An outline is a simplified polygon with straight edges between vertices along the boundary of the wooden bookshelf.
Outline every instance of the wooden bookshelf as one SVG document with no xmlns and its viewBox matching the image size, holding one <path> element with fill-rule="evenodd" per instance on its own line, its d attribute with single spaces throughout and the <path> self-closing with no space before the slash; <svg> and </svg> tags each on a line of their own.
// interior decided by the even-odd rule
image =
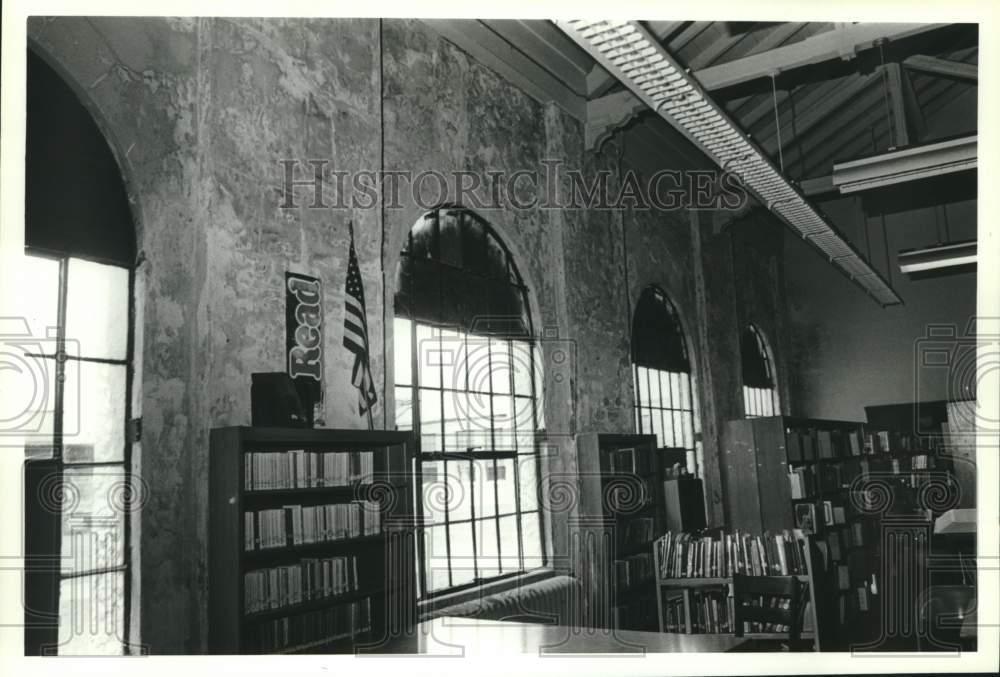
<svg viewBox="0 0 1000 677">
<path fill-rule="evenodd" d="M 416 619 L 415 554 L 412 488 L 412 434 L 407 432 L 229 427 L 210 431 L 209 503 L 209 650 L 218 654 L 319 652 L 348 653 L 376 646 L 415 626 Z"/>
<path fill-rule="evenodd" d="M 679 456 L 675 450 L 656 448 L 656 437 L 648 435 L 585 433 L 577 437 L 579 485 L 579 556 L 577 560 L 577 576 L 584 583 L 586 603 L 584 624 L 590 627 L 656 631 L 655 582 L 650 544 L 665 530 L 663 483 L 665 474 Z"/>
</svg>

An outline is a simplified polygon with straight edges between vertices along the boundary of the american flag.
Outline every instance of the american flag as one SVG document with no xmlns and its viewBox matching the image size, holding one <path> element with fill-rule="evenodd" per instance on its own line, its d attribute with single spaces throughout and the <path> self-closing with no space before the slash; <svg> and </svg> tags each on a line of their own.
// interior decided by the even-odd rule
<svg viewBox="0 0 1000 677">
<path fill-rule="evenodd" d="M 351 382 L 359 391 L 359 415 L 370 414 L 370 410 L 377 401 L 377 397 L 370 369 L 368 334 L 363 286 L 354 243 L 353 225 L 349 223 L 350 233 L 349 263 L 345 287 L 345 308 L 343 345 L 354 354 Z"/>
</svg>

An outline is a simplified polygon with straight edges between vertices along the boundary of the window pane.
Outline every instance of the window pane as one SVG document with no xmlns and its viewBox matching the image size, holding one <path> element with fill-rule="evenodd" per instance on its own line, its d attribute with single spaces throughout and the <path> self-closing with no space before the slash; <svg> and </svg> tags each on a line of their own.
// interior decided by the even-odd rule
<svg viewBox="0 0 1000 677">
<path fill-rule="evenodd" d="M 477 551 L 478 551 L 477 563 L 480 577 L 485 578 L 494 577 L 500 574 L 497 549 L 497 531 L 495 519 L 476 520 Z"/>
<path fill-rule="evenodd" d="M 454 524 L 449 526 L 451 555 L 452 585 L 459 585 L 473 581 L 475 577 L 475 561 L 472 536 L 472 523 L 467 523 Z"/>
<path fill-rule="evenodd" d="M 420 401 L 420 425 L 421 451 L 425 453 L 442 451 L 441 427 L 442 423 L 441 400 L 441 395 L 440 391 L 420 389 L 419 393 Z"/>
<path fill-rule="evenodd" d="M 394 359 L 394 377 L 396 385 L 411 385 L 412 350 L 411 320 L 396 317 L 393 323 Z"/>
<path fill-rule="evenodd" d="M 492 443 L 492 435 L 491 396 L 472 392 L 466 399 L 467 406 L 465 426 L 469 432 L 469 445 L 479 450 L 490 450 Z"/>
<path fill-rule="evenodd" d="M 499 532 L 501 547 L 501 568 L 502 572 L 510 572 L 520 570 L 520 549 L 518 535 L 517 521 L 515 516 L 501 517 L 499 523 Z"/>
<path fill-rule="evenodd" d="M 684 443 L 683 432 L 685 423 L 685 419 L 689 418 L 689 414 L 675 411 L 672 415 L 673 420 L 672 423 L 674 434 L 674 446 L 685 446 Z"/>
<path fill-rule="evenodd" d="M 512 397 L 508 395 L 495 395 L 493 401 L 494 449 L 498 451 L 513 451 L 517 448 L 514 439 L 514 418 Z"/>
<path fill-rule="evenodd" d="M 496 484 L 498 499 L 498 510 L 499 514 L 512 513 L 516 511 L 515 487 L 515 473 L 514 471 L 515 459 L 498 459 L 496 462 Z"/>
<path fill-rule="evenodd" d="M 521 453 L 534 451 L 534 412 L 533 399 L 521 397 L 516 397 L 514 401 L 515 413 L 514 411 L 515 420 L 517 448 Z"/>
<path fill-rule="evenodd" d="M 424 521 L 431 523 L 443 523 L 445 519 L 445 511 L 448 499 L 447 494 L 447 486 L 444 475 L 444 462 L 439 461 L 423 462 L 421 466 L 422 483 L 421 496 Z"/>
<path fill-rule="evenodd" d="M 34 256 L 25 255 L 18 270 L 16 284 L 19 289 L 30 289 L 32 293 L 13 295 L 19 300 L 18 313 L 28 321 L 28 334 L 33 338 L 45 340 L 49 338 L 49 328 L 53 331 L 51 339 L 41 350 L 44 354 L 54 353 L 55 330 L 58 322 L 59 264 L 57 260 Z M 37 348 L 24 346 L 30 352 L 36 352 Z"/>
<path fill-rule="evenodd" d="M 514 382 L 514 392 L 519 395 L 531 396 L 533 361 L 533 348 L 531 343 L 523 341 L 511 341 L 511 354 Z"/>
<path fill-rule="evenodd" d="M 523 514 L 521 519 L 524 563 L 525 570 L 539 567 L 545 565 L 542 556 L 539 516 L 537 512 Z"/>
<path fill-rule="evenodd" d="M 126 394 L 126 367 L 122 365 L 69 361 L 66 364 L 66 376 L 64 392 L 63 430 L 64 438 L 64 460 L 68 462 L 105 461 L 118 461 L 123 459 L 125 437 L 124 433 Z"/>
<path fill-rule="evenodd" d="M 443 395 L 444 409 L 444 451 L 464 451 L 470 446 L 467 425 L 467 419 L 463 413 L 468 410 L 467 394 L 445 391 Z"/>
<path fill-rule="evenodd" d="M 660 387 L 663 407 L 668 408 L 680 406 L 676 392 L 672 389 L 672 385 L 670 379 L 670 373 L 661 371 L 657 374 Z"/>
<path fill-rule="evenodd" d="M 428 582 L 428 592 L 449 587 L 447 548 L 445 525 L 427 527 L 424 531 L 425 555 L 425 571 Z"/>
<path fill-rule="evenodd" d="M 489 339 L 469 333 L 466 338 L 466 355 L 468 390 L 483 393 L 489 393 L 491 388 L 490 373 L 490 358 Z"/>
<path fill-rule="evenodd" d="M 65 573 L 90 571 L 121 565 L 123 561 L 124 543 L 124 519 L 127 494 L 124 474 L 121 469 L 108 466 L 101 467 L 67 468 L 64 475 L 64 491 L 62 505 L 62 520 L 61 570 Z"/>
<path fill-rule="evenodd" d="M 655 408 L 663 407 L 664 398 L 661 395 L 661 389 L 659 385 L 659 378 L 660 372 L 652 369 L 647 369 L 649 397 L 648 401 L 649 405 Z"/>
<path fill-rule="evenodd" d="M 496 493 L 494 463 L 492 459 L 486 460 L 480 459 L 474 461 L 474 476 L 473 489 L 475 496 L 475 504 L 476 518 L 496 515 Z"/>
<path fill-rule="evenodd" d="M 657 438 L 657 446 L 669 445 L 671 442 L 670 436 L 663 428 L 663 411 L 658 409 L 649 410 L 650 426 L 649 434 L 654 434 Z"/>
<path fill-rule="evenodd" d="M 470 462 L 463 460 L 450 460 L 446 463 L 447 471 L 448 501 L 449 519 L 453 521 L 470 519 L 473 499 L 470 493 L 471 482 L 470 471 Z"/>
<path fill-rule="evenodd" d="M 51 446 L 53 442 L 55 407 L 56 362 L 54 358 L 24 356 L 24 351 L 33 352 L 38 349 L 49 350 L 43 345 L 47 342 L 30 339 L 18 345 L 14 339 L 4 339 L 11 351 L 2 358 L 10 368 L 2 369 L 4 389 L 0 394 L 0 404 L 4 405 L 0 412 L 0 420 L 7 429 L 16 429 L 24 435 L 26 443 Z M 7 392 L 20 394 L 4 401 Z M 24 327 L 17 327 L 16 331 L 22 331 Z"/>
<path fill-rule="evenodd" d="M 59 602 L 59 643 L 58 654 L 63 655 L 122 655 L 124 642 L 123 619 L 124 589 L 122 572 L 69 578 L 60 581 Z"/>
<path fill-rule="evenodd" d="M 682 401 L 682 407 L 686 409 L 692 409 L 690 380 L 690 375 L 684 373 L 679 380 L 680 382 L 680 389 Z"/>
<path fill-rule="evenodd" d="M 124 268 L 75 259 L 69 259 L 67 284 L 66 331 L 67 341 L 77 341 L 79 355 L 124 360 L 127 356 L 127 340 L 129 328 L 128 304 L 129 284 L 129 272 Z M 68 352 L 77 352 L 69 347 Z"/>
<path fill-rule="evenodd" d="M 413 422 L 412 418 L 413 408 L 412 395 L 413 391 L 411 387 L 398 387 L 394 389 L 395 411 L 395 424 L 397 429 L 402 430 L 412 430 Z"/>
<path fill-rule="evenodd" d="M 441 330 L 441 356 L 440 361 L 442 366 L 441 379 L 443 387 L 454 389 L 466 389 L 465 376 L 465 335 L 453 330 Z"/>
<path fill-rule="evenodd" d="M 639 432 L 642 434 L 654 434 L 652 426 L 652 419 L 651 410 L 644 407 L 639 410 L 640 422 L 640 428 Z"/>
<path fill-rule="evenodd" d="M 636 383 L 638 390 L 638 403 L 644 406 L 649 406 L 649 395 L 647 369 L 641 366 L 636 366 Z"/>
<path fill-rule="evenodd" d="M 511 372 L 510 353 L 508 342 L 504 340 L 491 339 L 489 343 L 490 353 L 490 368 L 492 388 L 493 393 L 511 393 Z"/>
<path fill-rule="evenodd" d="M 521 511 L 537 509 L 539 490 L 537 472 L 537 458 L 533 456 L 518 459 Z"/>
<path fill-rule="evenodd" d="M 440 342 L 438 330 L 418 322 L 416 335 L 418 355 L 418 373 L 419 385 L 423 387 L 441 387 L 440 362 Z"/>
</svg>

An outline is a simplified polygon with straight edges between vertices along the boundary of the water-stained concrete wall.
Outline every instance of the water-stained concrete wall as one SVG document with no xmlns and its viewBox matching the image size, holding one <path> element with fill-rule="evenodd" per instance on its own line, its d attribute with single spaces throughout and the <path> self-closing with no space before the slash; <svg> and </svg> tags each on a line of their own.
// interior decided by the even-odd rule
<svg viewBox="0 0 1000 677">
<path fill-rule="evenodd" d="M 350 383 L 351 356 L 340 347 L 349 220 L 353 220 L 367 303 L 373 374 L 380 401 L 373 415 L 377 426 L 393 427 L 391 388 L 384 388 L 384 364 L 391 363 L 391 322 L 396 262 L 405 235 L 424 209 L 404 190 L 398 207 L 310 209 L 311 187 L 296 190 L 297 208 L 283 208 L 283 160 L 329 159 L 325 201 L 339 202 L 331 171 L 379 170 L 545 171 L 543 160 L 558 159 L 587 175 L 619 161 L 584 150 L 582 125 L 554 106 L 539 103 L 416 20 L 327 20 L 37 18 L 28 22 L 31 47 L 60 71 L 95 115 L 119 160 L 133 206 L 142 261 L 137 269 L 139 374 L 135 397 L 145 424 L 135 470 L 150 489 L 137 526 L 142 640 L 153 653 L 201 652 L 206 648 L 208 432 L 212 427 L 250 423 L 249 373 L 284 369 L 284 273 L 291 270 L 322 278 L 325 296 L 325 399 L 318 413 L 327 427 L 364 427 Z M 783 303 L 780 250 L 767 242 L 749 247 L 733 229 L 717 232 L 716 217 L 684 211 L 507 208 L 477 210 L 492 223 L 514 256 L 531 293 L 533 319 L 546 357 L 546 469 L 551 477 L 572 477 L 576 470 L 573 434 L 582 431 L 632 432 L 634 426 L 629 344 L 631 306 L 648 283 L 661 286 L 677 305 L 696 360 L 711 516 L 723 519 L 713 485 L 718 479 L 714 436 L 723 419 L 739 414 L 737 327 L 744 319 L 762 322 L 782 366 Z M 630 144 L 625 131 L 620 166 L 648 174 L 660 167 L 709 166 L 678 134 L 663 151 Z M 569 510 L 554 517 L 550 552 L 567 555 Z M 538 189 L 520 184 L 518 199 L 530 200 Z M 769 224 L 747 225 L 748 242 Z M 564 200 L 572 191 L 564 180 L 555 187 Z M 310 173 L 300 165 L 294 178 L 308 181 Z M 735 246 L 735 265 L 724 257 Z"/>
</svg>

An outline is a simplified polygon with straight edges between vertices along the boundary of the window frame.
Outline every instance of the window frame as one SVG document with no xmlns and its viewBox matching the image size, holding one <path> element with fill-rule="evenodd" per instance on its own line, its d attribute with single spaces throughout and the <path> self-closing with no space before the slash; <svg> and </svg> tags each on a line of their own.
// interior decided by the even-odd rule
<svg viewBox="0 0 1000 677">
<path fill-rule="evenodd" d="M 741 366 L 741 382 L 743 399 L 744 418 L 748 419 L 777 416 L 782 416 L 781 404 L 776 367 L 770 346 L 764 334 L 756 324 L 748 323 L 740 334 L 740 341 L 744 341 L 744 336 L 748 333 L 753 335 L 757 352 L 762 360 L 765 372 L 773 384 L 768 388 L 749 386 L 745 383 L 745 375 Z M 745 353 L 741 344 L 740 349 L 741 361 Z"/>
<path fill-rule="evenodd" d="M 414 253 L 413 232 L 425 220 L 433 218 L 429 257 L 416 258 L 435 270 L 437 289 L 420 293 L 437 293 L 439 304 L 446 300 L 441 271 L 447 270 L 481 278 L 488 284 L 506 285 L 517 291 L 523 305 L 524 332 L 476 332 L 444 322 L 413 318 L 414 313 L 401 314 L 398 302 L 394 304 L 393 318 L 409 321 L 409 384 L 398 384 L 394 373 L 393 391 L 408 390 L 410 398 L 410 420 L 416 447 L 414 466 L 414 496 L 416 513 L 421 527 L 417 542 L 417 575 L 421 602 L 532 573 L 548 565 L 546 520 L 539 490 L 542 469 L 539 440 L 544 402 L 539 373 L 541 358 L 539 341 L 535 336 L 528 289 L 506 244 L 489 222 L 472 211 L 456 205 L 442 205 L 422 215 L 407 233 L 400 255 L 400 264 Z M 473 389 L 466 374 L 464 388 L 448 387 L 439 374 L 438 385 L 422 385 L 420 375 L 418 330 L 420 326 L 430 328 L 432 332 L 457 332 L 467 348 L 470 336 L 488 343 L 495 340 L 504 342 L 508 374 L 506 391 L 494 389 L 493 350 L 488 351 L 490 382 L 487 391 Z M 489 450 L 447 450 L 443 423 L 446 413 L 445 398 L 450 393 L 488 398 L 490 409 Z M 439 478 L 447 495 L 450 483 L 449 464 L 462 464 L 469 468 L 468 476 L 460 479 L 469 501 L 468 516 L 452 521 L 447 500 L 443 509 L 444 521 L 432 523 L 427 520 L 424 502 L 424 463 L 440 463 Z M 463 233 L 464 218 L 473 219 L 482 230 L 485 250 L 483 256 L 484 270 L 477 270 L 463 263 L 459 266 L 442 259 L 440 219 L 446 212 L 453 212 L 459 220 L 458 233 Z M 442 420 L 440 449 L 424 452 L 421 425 L 421 395 L 430 392 L 439 395 Z M 471 531 L 472 580 L 455 583 L 456 566 L 452 558 L 452 525 L 469 524 Z M 446 585 L 435 588 L 429 569 L 428 530 L 431 526 L 443 529 L 445 538 L 445 560 L 448 564 Z M 529 400 L 531 411 L 531 451 L 523 452 L 516 443 L 510 450 L 496 450 L 497 435 L 508 434 L 514 438 L 529 431 L 517 430 L 518 401 Z M 490 467 L 495 479 L 502 462 L 509 459 L 513 467 L 514 512 L 500 512 L 499 483 L 488 478 Z M 496 575 L 481 576 L 479 566 L 483 553 L 479 543 L 480 524 L 490 524 L 496 535 Z M 525 343 L 529 357 L 530 396 L 516 394 L 513 343 Z M 501 518 L 513 517 L 517 528 L 517 569 L 510 572 L 501 531 Z M 538 529 L 538 566 L 526 566 L 524 515 L 536 514 Z M 510 431 L 505 433 L 497 429 L 494 402 L 497 395 L 508 397 L 513 408 Z M 477 515 L 476 489 L 493 481 L 493 512 L 487 516 Z M 499 246 L 504 258 L 501 269 L 506 271 L 506 281 L 490 275 L 490 239 Z M 522 487 L 521 466 L 527 459 L 534 464 L 535 487 Z M 522 490 L 535 490 L 535 508 L 525 511 Z M 403 280 L 397 275 L 397 297 L 402 291 Z M 487 477 L 478 480 L 474 474 L 481 468 Z M 477 316 L 468 320 L 473 328 L 476 324 Z M 409 302 L 415 303 L 411 288 Z"/>
<path fill-rule="evenodd" d="M 648 412 L 651 418 L 655 411 L 661 418 L 665 437 L 667 432 L 666 423 L 670 423 L 670 435 L 674 442 L 680 437 L 683 443 L 672 448 L 684 448 L 688 457 L 688 471 L 700 478 L 704 467 L 703 446 L 701 441 L 699 396 L 695 375 L 695 366 L 692 353 L 680 314 L 669 296 L 657 285 L 649 285 L 641 292 L 640 301 L 645 294 L 651 294 L 663 305 L 676 328 L 688 367 L 688 371 L 670 371 L 646 364 L 640 364 L 636 357 L 635 326 L 639 319 L 638 312 L 640 308 L 638 302 L 632 314 L 632 340 L 630 348 L 630 360 L 632 364 L 633 395 L 634 399 L 635 427 L 638 434 L 657 434 L 655 424 L 648 432 L 643 425 L 643 413 Z M 660 406 L 654 406 L 651 397 L 649 402 L 643 401 L 639 375 L 639 368 L 655 373 L 666 375 L 670 390 L 669 406 L 665 406 L 661 386 L 663 378 L 657 379 L 657 389 L 660 393 Z M 687 391 L 689 407 L 673 407 L 674 397 L 673 375 L 682 380 L 680 392 Z M 683 446 L 684 431 L 674 429 L 674 415 L 679 414 L 686 418 L 691 431 L 691 446 Z M 666 446 L 667 439 L 661 441 L 657 435 L 657 443 L 662 447 Z M 651 388 L 652 380 L 647 380 L 647 389 Z"/>
<path fill-rule="evenodd" d="M 67 469 L 92 468 L 121 468 L 122 480 L 127 489 L 121 493 L 122 521 L 121 564 L 82 571 L 64 572 L 61 565 L 55 577 L 55 608 L 52 616 L 56 618 L 54 650 L 60 649 L 59 634 L 63 620 L 60 614 L 62 581 L 122 574 L 121 612 L 122 616 L 121 655 L 130 655 L 132 622 L 131 615 L 133 578 L 132 553 L 132 504 L 135 491 L 132 452 L 134 443 L 132 410 L 135 340 L 135 267 L 125 265 L 119 261 L 25 246 L 24 256 L 58 262 L 58 282 L 55 353 L 24 353 L 29 358 L 50 360 L 55 367 L 52 437 L 50 447 L 52 451 L 51 461 L 55 461 L 60 487 L 67 482 Z M 125 369 L 124 416 L 121 460 L 64 461 L 65 378 L 67 361 L 120 366 Z M 71 259 L 124 269 L 128 273 L 126 347 L 124 359 L 71 355 L 66 352 L 67 303 L 69 288 L 69 268 Z M 56 548 L 61 557 L 65 515 L 60 512 L 60 528 L 57 538 Z"/>
</svg>

